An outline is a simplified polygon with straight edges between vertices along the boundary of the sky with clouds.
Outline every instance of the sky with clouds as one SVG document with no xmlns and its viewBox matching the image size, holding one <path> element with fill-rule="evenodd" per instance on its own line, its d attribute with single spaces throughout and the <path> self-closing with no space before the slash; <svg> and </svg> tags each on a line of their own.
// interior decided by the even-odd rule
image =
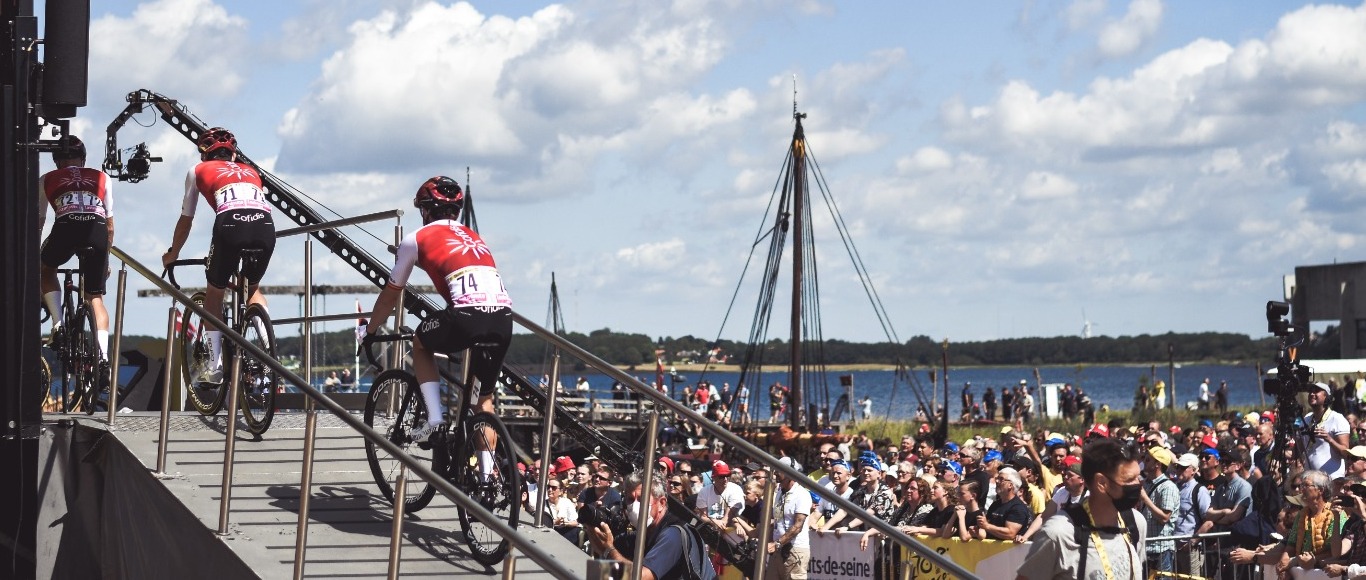
<svg viewBox="0 0 1366 580">
<path fill-rule="evenodd" d="M 1086 319 L 1098 335 L 1223 331 L 1265 336 L 1264 301 L 1282 298 L 1282 277 L 1300 265 L 1362 260 L 1366 253 L 1366 23 L 1366 5 L 1076 0 L 1069 2 L 868 2 L 697 0 L 662 2 L 460 2 L 337 0 L 232 3 L 207 0 L 112 0 L 92 5 L 89 101 L 73 128 L 93 144 L 133 90 L 145 87 L 180 101 L 205 122 L 234 129 L 244 151 L 331 211 L 348 216 L 407 206 L 417 185 L 433 174 L 470 175 L 482 233 L 493 249 L 519 312 L 543 321 L 553 271 L 570 331 L 610 328 L 655 336 L 744 337 L 757 297 L 751 274 L 723 331 L 722 322 L 769 201 L 791 136 L 794 89 L 810 145 L 900 339 L 921 335 L 960 341 L 1079 334 Z M 151 264 L 169 243 L 185 171 L 196 161 L 191 143 L 145 112 L 119 134 L 123 147 L 142 141 L 165 160 L 144 183 L 117 185 L 118 245 Z M 884 336 L 823 206 L 816 225 L 825 337 L 874 342 Z M 165 299 L 129 299 L 129 333 L 164 333 Z M 301 283 L 302 243 L 283 240 L 265 282 Z M 362 278 L 318 248 L 316 282 L 360 285 Z M 185 255 L 206 251 L 211 218 L 201 213 Z M 375 247 L 392 236 L 391 224 L 347 233 Z M 298 299 L 280 296 L 271 303 L 276 317 L 297 315 Z M 333 296 L 325 306 L 330 313 L 354 310 L 353 297 Z M 404 227 L 420 225 L 410 210 Z"/>
</svg>

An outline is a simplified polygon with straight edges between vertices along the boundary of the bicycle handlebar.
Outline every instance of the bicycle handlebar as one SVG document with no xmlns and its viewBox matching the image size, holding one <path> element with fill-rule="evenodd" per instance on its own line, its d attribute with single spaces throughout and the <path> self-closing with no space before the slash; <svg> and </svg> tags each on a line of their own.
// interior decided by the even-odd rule
<svg viewBox="0 0 1366 580">
<path fill-rule="evenodd" d="M 407 327 L 402 327 L 398 333 L 368 335 L 363 339 L 362 346 L 368 361 L 371 365 L 377 368 L 385 368 L 378 361 L 377 357 L 373 354 L 373 347 L 375 343 L 388 342 L 396 342 L 410 340 L 415 336 L 415 333 Z"/>
<path fill-rule="evenodd" d="M 207 258 L 197 258 L 195 259 L 183 259 L 175 260 L 166 265 L 161 277 L 168 280 L 172 286 L 179 290 L 181 287 L 177 282 L 174 275 L 175 268 L 179 266 L 198 265 L 207 265 Z"/>
</svg>

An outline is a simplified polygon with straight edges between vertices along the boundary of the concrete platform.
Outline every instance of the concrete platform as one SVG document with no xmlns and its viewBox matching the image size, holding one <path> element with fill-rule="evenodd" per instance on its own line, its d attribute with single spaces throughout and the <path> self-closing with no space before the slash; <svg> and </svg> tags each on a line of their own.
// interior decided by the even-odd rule
<svg viewBox="0 0 1366 580">
<path fill-rule="evenodd" d="M 331 414 L 319 412 L 305 576 L 319 578 L 385 578 L 393 509 L 378 493 L 366 461 L 362 437 Z M 293 577 L 304 432 L 303 413 L 279 413 L 265 437 L 256 439 L 239 420 L 229 515 L 229 533 L 221 539 L 263 579 Z M 226 425 L 224 417 L 205 418 L 193 413 L 172 413 L 168 434 L 166 473 L 158 479 L 211 531 L 218 530 Z M 460 538 L 456 509 L 450 500 L 438 495 L 427 508 L 404 518 L 400 576 L 486 577 L 503 571 L 474 562 Z M 150 472 L 156 469 L 160 415 L 153 413 L 120 414 L 111 429 L 101 417 L 46 415 L 47 420 L 74 419 L 83 425 L 109 430 Z M 585 574 L 589 557 L 549 529 L 534 529 L 525 516 L 517 531 L 571 569 Z M 551 578 L 533 560 L 518 554 L 514 569 L 518 578 Z"/>
</svg>

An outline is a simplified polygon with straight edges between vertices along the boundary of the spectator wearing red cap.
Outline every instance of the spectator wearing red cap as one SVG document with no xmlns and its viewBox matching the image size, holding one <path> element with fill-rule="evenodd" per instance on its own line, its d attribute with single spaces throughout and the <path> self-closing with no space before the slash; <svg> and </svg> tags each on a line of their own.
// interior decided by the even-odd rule
<svg viewBox="0 0 1366 580">
<path fill-rule="evenodd" d="M 667 477 L 672 474 L 674 467 L 674 463 L 672 459 L 668 457 L 661 457 L 658 461 L 659 466 L 662 470 L 662 475 Z"/>
<path fill-rule="evenodd" d="M 1110 435 L 1109 427 L 1105 424 L 1099 423 L 1095 423 L 1088 431 L 1084 437 L 1088 441 L 1094 438 L 1108 438 Z"/>
<path fill-rule="evenodd" d="M 1028 528 L 1015 538 L 1016 543 L 1029 541 L 1047 519 L 1058 513 L 1060 509 L 1080 504 L 1085 499 L 1087 492 L 1085 481 L 1081 475 L 1081 458 L 1067 454 L 1060 462 L 1062 470 L 1062 484 L 1052 491 L 1052 495 L 1043 512 L 1031 522 Z"/>
<path fill-rule="evenodd" d="M 712 485 L 703 488 L 697 495 L 695 511 L 699 517 L 723 530 L 729 527 L 732 519 L 744 509 L 744 491 L 738 484 L 728 481 L 732 469 L 723 461 L 717 460 L 712 463 Z"/>
</svg>

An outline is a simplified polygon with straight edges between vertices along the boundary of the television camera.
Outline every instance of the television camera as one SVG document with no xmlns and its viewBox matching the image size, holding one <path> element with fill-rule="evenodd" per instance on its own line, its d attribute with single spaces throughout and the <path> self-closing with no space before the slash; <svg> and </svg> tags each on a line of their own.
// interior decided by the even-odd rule
<svg viewBox="0 0 1366 580">
<path fill-rule="evenodd" d="M 1266 308 L 1267 330 L 1277 337 L 1277 372 L 1275 378 L 1264 378 L 1262 387 L 1263 392 L 1274 397 L 1276 402 L 1275 427 L 1275 449 L 1282 450 L 1291 448 L 1291 441 L 1296 441 L 1295 452 L 1302 453 L 1305 445 L 1313 435 L 1312 427 L 1304 422 L 1304 410 L 1297 400 L 1297 394 L 1311 392 L 1315 389 L 1312 369 L 1299 363 L 1298 348 L 1307 337 L 1307 328 L 1293 325 L 1284 318 L 1290 313 L 1290 306 L 1287 302 L 1268 301 Z M 1288 473 L 1289 463 L 1282 461 L 1280 467 L 1282 478 Z"/>
</svg>

